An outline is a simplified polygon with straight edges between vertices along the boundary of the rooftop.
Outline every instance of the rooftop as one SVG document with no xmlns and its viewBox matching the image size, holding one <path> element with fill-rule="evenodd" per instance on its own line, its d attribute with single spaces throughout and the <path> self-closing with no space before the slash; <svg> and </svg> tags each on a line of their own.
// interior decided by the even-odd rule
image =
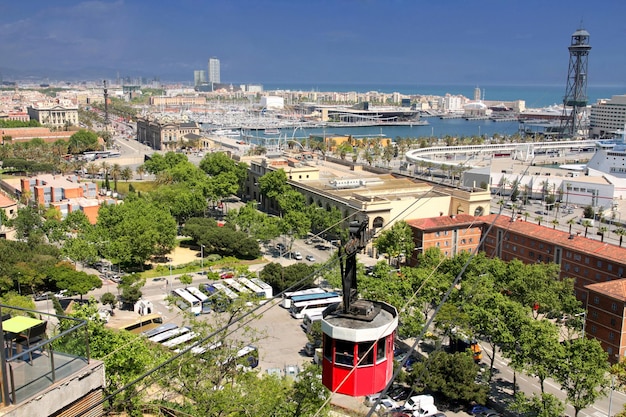
<svg viewBox="0 0 626 417">
<path fill-rule="evenodd" d="M 621 301 L 626 303 L 626 279 L 619 279 L 610 281 L 591 284 L 584 286 L 591 291 L 602 294 Z"/>
<path fill-rule="evenodd" d="M 626 258 L 626 249 L 612 244 L 586 238 L 582 236 L 571 235 L 567 232 L 558 230 L 551 227 L 542 226 L 521 220 L 512 221 L 510 216 L 492 214 L 478 218 L 483 222 L 488 223 L 494 222 L 498 227 L 520 234 L 531 236 L 535 239 L 544 241 L 586 254 L 598 256 L 616 263 L 623 263 Z"/>
</svg>

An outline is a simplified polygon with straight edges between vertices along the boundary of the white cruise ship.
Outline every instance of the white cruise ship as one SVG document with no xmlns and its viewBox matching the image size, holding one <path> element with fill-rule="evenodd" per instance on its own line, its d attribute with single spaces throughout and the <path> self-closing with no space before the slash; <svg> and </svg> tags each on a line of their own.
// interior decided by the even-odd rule
<svg viewBox="0 0 626 417">
<path fill-rule="evenodd" d="M 626 178 L 626 143 L 623 138 L 618 140 L 604 141 L 598 141 L 596 145 L 596 152 L 589 162 L 587 164 L 587 169 L 610 175 L 617 178 Z"/>
</svg>

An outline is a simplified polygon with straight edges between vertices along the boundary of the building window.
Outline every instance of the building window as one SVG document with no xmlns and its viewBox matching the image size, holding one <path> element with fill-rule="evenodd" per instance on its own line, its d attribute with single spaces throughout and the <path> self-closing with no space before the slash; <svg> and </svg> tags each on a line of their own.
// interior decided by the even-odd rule
<svg viewBox="0 0 626 417">
<path fill-rule="evenodd" d="M 611 264 L 607 264 L 607 269 L 610 273 L 612 271 L 613 267 L 613 265 Z"/>
<path fill-rule="evenodd" d="M 449 241 L 446 240 L 444 243 L 444 244 L 446 247 L 449 246 Z"/>
<path fill-rule="evenodd" d="M 596 311 L 592 311 L 591 316 L 593 317 L 591 318 L 597 319 L 598 317 L 598 312 Z"/>
<path fill-rule="evenodd" d="M 599 260 L 597 262 L 597 267 L 600 268 L 602 267 L 602 262 L 603 261 Z"/>
<path fill-rule="evenodd" d="M 461 244 L 466 244 L 466 239 L 461 239 Z"/>
<path fill-rule="evenodd" d="M 613 351 L 613 348 L 611 347 L 607 347 L 607 351 L 608 355 L 611 355 Z"/>
<path fill-rule="evenodd" d="M 614 332 L 610 331 L 608 336 L 609 338 L 609 340 L 614 340 L 615 337 Z"/>
<path fill-rule="evenodd" d="M 473 239 L 471 236 L 469 239 L 469 243 L 473 243 Z"/>
<path fill-rule="evenodd" d="M 445 230 L 444 232 L 444 236 L 448 236 L 448 230 Z"/>
<path fill-rule="evenodd" d="M 598 296 L 594 296 L 594 304 L 596 304 L 596 305 L 600 303 L 600 300 Z"/>
<path fill-rule="evenodd" d="M 617 305 L 614 301 L 611 305 L 612 312 L 613 311 L 617 311 Z"/>
<path fill-rule="evenodd" d="M 343 365 L 352 366 L 354 361 L 354 346 L 352 342 L 340 340 L 335 340 L 335 363 Z"/>
<path fill-rule="evenodd" d="M 358 358 L 360 365 L 372 365 L 374 362 L 374 350 L 372 346 L 372 342 L 358 343 Z M 384 340 L 378 342 L 384 344 Z"/>
<path fill-rule="evenodd" d="M 595 334 L 597 331 L 597 329 L 595 325 L 592 325 L 591 328 L 591 333 Z"/>
<path fill-rule="evenodd" d="M 440 237 L 440 232 L 435 232 L 435 237 Z"/>
<path fill-rule="evenodd" d="M 384 339 L 380 339 L 377 341 L 376 352 L 376 361 L 379 362 L 386 359 L 386 348 L 385 339 L 383 338 Z"/>
</svg>

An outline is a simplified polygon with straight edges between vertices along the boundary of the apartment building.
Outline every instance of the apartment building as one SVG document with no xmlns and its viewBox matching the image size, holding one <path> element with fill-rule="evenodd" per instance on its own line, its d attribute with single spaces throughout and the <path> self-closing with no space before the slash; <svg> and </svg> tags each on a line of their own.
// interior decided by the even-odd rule
<svg viewBox="0 0 626 417">
<path fill-rule="evenodd" d="M 451 257 L 463 251 L 473 251 L 477 248 L 490 257 L 497 257 L 506 261 L 517 259 L 525 263 L 552 262 L 560 266 L 560 278 L 573 278 L 576 297 L 587 310 L 585 332 L 590 337 L 597 338 L 609 355 L 611 362 L 617 362 L 626 352 L 626 279 L 624 275 L 626 267 L 626 248 L 528 222 L 507 216 L 494 214 L 478 217 L 467 215 L 442 215 L 435 217 L 407 221 L 412 228 L 416 249 L 408 264 L 415 265 L 418 254 L 431 247 L 438 247 L 446 257 Z"/>
<path fill-rule="evenodd" d="M 369 219 L 369 229 L 374 231 L 391 226 L 395 221 L 434 217 L 438 214 L 444 215 L 470 213 L 483 213 L 488 211 L 491 197 L 489 191 L 468 189 L 464 190 L 435 185 L 404 176 L 391 174 L 386 171 L 354 164 L 339 160 L 320 160 L 317 155 L 304 153 L 291 156 L 263 157 L 243 157 L 239 159 L 249 164 L 248 178 L 243 188 L 243 199 L 259 201 L 259 208 L 270 213 L 277 213 L 279 208 L 276 202 L 260 194 L 258 183 L 260 177 L 273 170 L 282 169 L 286 172 L 288 183 L 305 197 L 307 203 L 328 210 L 334 207 L 340 210 L 344 218 L 349 219 L 357 215 L 367 215 Z M 374 258 L 378 255 L 371 245 L 366 248 L 366 252 Z M 461 239 L 469 239 L 461 236 L 456 250 L 465 249 L 466 243 L 461 243 Z"/>
<path fill-rule="evenodd" d="M 591 138 L 612 138 L 616 136 L 621 136 L 620 132 L 622 132 L 626 123 L 626 95 L 615 95 L 610 99 L 599 99 L 596 103 L 591 105 L 589 130 Z"/>
<path fill-rule="evenodd" d="M 585 329 L 585 333 L 594 338 L 600 341 L 604 349 L 608 353 L 610 362 L 615 363 L 626 354 L 626 279 L 619 279 L 610 281 L 591 284 L 586 286 L 587 292 L 587 305 Z"/>
<path fill-rule="evenodd" d="M 7 219 L 14 219 L 17 215 L 18 205 L 17 201 L 10 198 L 5 195 L 0 193 L 0 208 L 4 213 L 4 214 Z M 8 227 L 2 222 L 0 222 L 0 239 L 6 239 L 13 240 L 15 236 L 15 231 L 12 227 Z"/>
<path fill-rule="evenodd" d="M 410 257 L 409 265 L 413 266 L 417 264 L 417 256 L 432 247 L 438 247 L 446 257 L 451 257 L 464 252 L 472 253 L 479 245 L 482 233 L 483 222 L 477 220 L 476 216 L 465 214 L 442 215 L 437 217 L 425 218 L 406 221 L 413 231 L 413 238 L 416 249 Z"/>
<path fill-rule="evenodd" d="M 47 174 L 34 177 L 21 179 L 21 196 L 28 195 L 29 199 L 45 207 L 53 207 L 59 210 L 63 218 L 71 212 L 80 210 L 84 213 L 92 224 L 96 223 L 100 205 L 104 203 L 109 204 L 115 204 L 116 200 L 109 198 L 103 199 L 99 197 L 98 193 L 97 184 L 93 182 L 79 182 L 78 177 L 74 176 L 64 176 Z"/>
<path fill-rule="evenodd" d="M 173 151 L 178 148 L 192 143 L 200 134 L 200 128 L 197 122 L 188 122 L 165 119 L 155 119 L 146 117 L 137 119 L 137 140 L 150 146 L 156 150 L 162 150 Z"/>
</svg>

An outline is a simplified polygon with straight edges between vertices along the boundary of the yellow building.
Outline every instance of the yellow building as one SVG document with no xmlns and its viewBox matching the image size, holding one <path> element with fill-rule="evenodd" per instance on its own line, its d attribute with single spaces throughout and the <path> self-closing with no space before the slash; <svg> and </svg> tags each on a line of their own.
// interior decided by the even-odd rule
<svg viewBox="0 0 626 417">
<path fill-rule="evenodd" d="M 257 201 L 261 210 L 271 213 L 278 213 L 278 206 L 276 202 L 261 195 L 258 183 L 259 178 L 272 170 L 282 169 L 286 172 L 288 183 L 295 189 L 304 195 L 307 203 L 328 210 L 336 206 L 341 212 L 344 219 L 352 220 L 351 215 L 358 213 L 369 216 L 369 229 L 375 231 L 391 226 L 395 221 L 461 214 L 481 215 L 489 212 L 491 196 L 487 190 L 464 190 L 433 184 L 412 178 L 387 172 L 378 173 L 373 169 L 359 165 L 336 163 L 315 156 L 308 159 L 297 159 L 293 157 L 285 156 L 275 158 L 257 157 L 239 158 L 250 165 L 249 175 L 242 191 L 244 199 Z M 367 248 L 369 255 L 375 255 L 371 246 Z"/>
</svg>

